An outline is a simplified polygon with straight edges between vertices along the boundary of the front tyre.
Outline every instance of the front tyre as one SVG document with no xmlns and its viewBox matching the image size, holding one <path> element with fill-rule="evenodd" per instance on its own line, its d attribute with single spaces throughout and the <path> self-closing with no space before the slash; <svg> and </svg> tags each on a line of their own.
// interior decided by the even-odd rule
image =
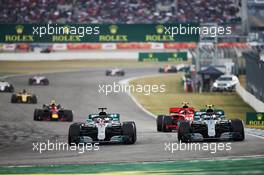
<svg viewBox="0 0 264 175">
<path fill-rule="evenodd" d="M 190 134 L 191 128 L 190 123 L 186 121 L 183 121 L 179 123 L 178 136 L 178 141 L 185 143 L 189 142 L 190 140 Z"/>
<path fill-rule="evenodd" d="M 234 132 L 234 136 L 233 140 L 236 141 L 243 141 L 245 138 L 244 127 L 242 121 L 238 119 L 234 119 L 236 120 L 231 120 L 231 124 L 233 132 Z"/>
<path fill-rule="evenodd" d="M 68 134 L 68 144 L 71 145 L 75 144 L 78 145 L 80 141 L 79 136 L 80 138 L 80 123 L 75 123 L 71 125 L 70 126 Z"/>
<path fill-rule="evenodd" d="M 134 144 L 136 142 L 137 138 L 136 127 L 135 122 L 124 122 L 122 126 L 123 135 L 125 138 L 125 139 L 124 143 L 127 144 Z"/>
</svg>

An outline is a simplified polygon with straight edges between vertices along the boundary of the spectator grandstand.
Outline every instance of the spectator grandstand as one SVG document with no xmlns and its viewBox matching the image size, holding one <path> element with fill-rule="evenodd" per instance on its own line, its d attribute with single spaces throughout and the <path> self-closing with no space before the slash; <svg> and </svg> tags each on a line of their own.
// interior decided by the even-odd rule
<svg viewBox="0 0 264 175">
<path fill-rule="evenodd" d="M 227 23 L 240 21 L 239 8 L 239 0 L 162 0 L 164 1 L 156 0 L 88 0 L 90 1 L 82 0 L 4 0 L 0 0 L 0 23 L 79 23 L 158 23 L 183 22 L 208 22 Z"/>
</svg>

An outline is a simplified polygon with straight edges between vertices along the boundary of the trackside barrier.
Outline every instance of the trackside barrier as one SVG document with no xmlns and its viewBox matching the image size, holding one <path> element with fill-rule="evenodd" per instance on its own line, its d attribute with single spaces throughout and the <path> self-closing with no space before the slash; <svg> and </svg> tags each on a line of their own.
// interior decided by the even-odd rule
<svg viewBox="0 0 264 175">
<path fill-rule="evenodd" d="M 58 60 L 67 60 L 88 59 L 130 59 L 137 60 L 138 58 L 138 51 L 91 51 L 87 52 L 62 52 L 42 53 L 29 52 L 27 53 L 0 53 L 0 60 L 13 61 L 36 61 L 47 60 L 51 61 Z"/>
<path fill-rule="evenodd" d="M 236 91 L 245 102 L 247 103 L 254 109 L 258 112 L 264 112 L 264 103 L 259 100 L 254 96 L 243 88 L 239 83 L 237 86 L 236 84 Z"/>
</svg>

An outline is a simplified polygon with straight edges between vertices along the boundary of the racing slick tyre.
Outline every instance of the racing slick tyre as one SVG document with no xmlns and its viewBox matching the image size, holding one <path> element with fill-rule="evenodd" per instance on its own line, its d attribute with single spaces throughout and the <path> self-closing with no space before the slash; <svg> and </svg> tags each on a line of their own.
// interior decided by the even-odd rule
<svg viewBox="0 0 264 175">
<path fill-rule="evenodd" d="M 180 141 L 186 143 L 190 141 L 190 133 L 191 127 L 189 123 L 190 122 L 183 121 L 181 123 L 180 121 L 178 132 L 178 141 Z"/>
<path fill-rule="evenodd" d="M 172 132 L 172 129 L 171 128 L 167 128 L 167 125 L 171 125 L 172 123 L 172 118 L 169 116 L 163 116 L 162 121 L 162 131 L 165 132 Z"/>
<path fill-rule="evenodd" d="M 14 93 L 11 98 L 11 103 L 17 103 L 18 101 L 17 97 Z"/>
<path fill-rule="evenodd" d="M 242 121 L 238 119 L 234 119 L 236 120 L 231 120 L 231 124 L 233 131 L 233 132 L 238 133 L 240 134 L 234 134 L 234 136 L 233 140 L 236 141 L 243 141 L 245 138 L 244 127 Z"/>
<path fill-rule="evenodd" d="M 71 125 L 70 126 L 68 136 L 68 144 L 71 145 L 75 144 L 78 145 L 80 141 L 79 139 L 80 133 L 80 123 L 75 123 Z"/>
<path fill-rule="evenodd" d="M 8 92 L 12 92 L 10 93 L 14 92 L 14 88 L 13 85 L 10 85 L 8 89 Z"/>
<path fill-rule="evenodd" d="M 164 73 L 164 69 L 160 68 L 159 69 L 159 73 Z"/>
<path fill-rule="evenodd" d="M 120 76 L 125 76 L 125 72 L 121 71 L 123 72 L 120 72 Z"/>
<path fill-rule="evenodd" d="M 30 101 L 30 103 L 35 104 L 37 104 L 37 99 L 36 95 L 31 95 L 33 96 L 29 99 Z"/>
<path fill-rule="evenodd" d="M 133 144 L 135 143 L 137 139 L 136 126 L 134 122 L 123 122 L 122 128 L 123 134 L 123 135 L 127 137 L 124 142 L 126 144 Z"/>
<path fill-rule="evenodd" d="M 160 132 L 162 131 L 162 127 L 163 123 L 162 123 L 164 115 L 163 117 L 163 115 L 159 115 L 156 120 L 157 127 L 157 131 Z"/>
<path fill-rule="evenodd" d="M 49 85 L 49 80 L 48 79 L 44 79 L 43 82 L 44 85 Z"/>
<path fill-rule="evenodd" d="M 67 121 L 72 122 L 73 120 L 73 112 L 70 110 L 64 110 L 64 116 L 66 120 Z"/>
<path fill-rule="evenodd" d="M 29 86 L 30 85 L 33 85 L 34 81 L 31 77 L 28 81 Z"/>
<path fill-rule="evenodd" d="M 105 75 L 108 76 L 110 75 L 110 71 L 106 71 Z"/>
<path fill-rule="evenodd" d="M 43 114 L 44 114 L 43 110 L 39 109 L 35 109 L 34 112 L 34 117 L 33 115 L 34 121 L 42 121 L 43 119 Z"/>
</svg>

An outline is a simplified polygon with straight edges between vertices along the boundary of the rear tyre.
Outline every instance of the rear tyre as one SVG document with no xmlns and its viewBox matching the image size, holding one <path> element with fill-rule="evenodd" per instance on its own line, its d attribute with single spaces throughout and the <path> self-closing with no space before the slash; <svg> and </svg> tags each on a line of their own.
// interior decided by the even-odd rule
<svg viewBox="0 0 264 175">
<path fill-rule="evenodd" d="M 33 115 L 34 121 L 42 121 L 43 120 L 43 116 L 44 112 L 40 109 L 35 109 L 34 112 L 34 117 Z"/>
<path fill-rule="evenodd" d="M 28 84 L 30 85 L 33 85 L 34 80 L 31 78 L 28 80 Z"/>
<path fill-rule="evenodd" d="M 80 135 L 80 123 L 75 123 L 71 125 L 70 126 L 68 136 L 68 144 L 71 145 L 75 144 L 78 145 L 80 141 L 79 137 Z"/>
<path fill-rule="evenodd" d="M 231 124 L 233 131 L 233 132 L 238 133 L 240 134 L 235 134 L 234 138 L 232 139 L 235 141 L 243 141 L 245 138 L 244 127 L 242 121 L 238 119 L 234 119 L 236 120 L 231 120 Z"/>
<path fill-rule="evenodd" d="M 33 95 L 30 99 L 32 104 L 37 104 L 37 99 L 36 95 Z"/>
<path fill-rule="evenodd" d="M 183 121 L 181 123 L 180 121 L 178 132 L 178 141 L 180 141 L 186 143 L 190 141 L 190 135 L 191 127 L 189 122 Z"/>
<path fill-rule="evenodd" d="M 14 92 L 14 88 L 13 85 L 10 85 L 8 91 L 8 92 L 12 92 L 10 93 Z"/>
<path fill-rule="evenodd" d="M 120 73 L 121 76 L 124 76 L 125 74 L 124 70 L 123 72 Z"/>
<path fill-rule="evenodd" d="M 135 143 L 137 139 L 136 126 L 134 122 L 124 122 L 122 126 L 123 135 L 125 136 L 125 140 L 124 143 L 127 144 L 133 144 Z"/>
<path fill-rule="evenodd" d="M 17 103 L 18 101 L 17 96 L 14 94 L 12 94 L 11 99 L 11 103 Z"/>
<path fill-rule="evenodd" d="M 44 79 L 43 82 L 44 85 L 49 85 L 49 80 L 48 79 Z"/>
<path fill-rule="evenodd" d="M 164 115 L 163 117 L 163 115 L 159 115 L 156 120 L 157 127 L 157 131 L 160 132 L 162 132 L 162 127 L 163 123 L 162 123 Z"/>
<path fill-rule="evenodd" d="M 167 126 L 172 124 L 172 118 L 169 116 L 163 116 L 162 121 L 162 131 L 165 132 L 172 132 L 172 129 L 171 128 L 167 128 Z"/>
<path fill-rule="evenodd" d="M 73 112 L 70 110 L 64 110 L 64 116 L 66 120 L 67 121 L 72 122 L 73 120 Z"/>
</svg>

